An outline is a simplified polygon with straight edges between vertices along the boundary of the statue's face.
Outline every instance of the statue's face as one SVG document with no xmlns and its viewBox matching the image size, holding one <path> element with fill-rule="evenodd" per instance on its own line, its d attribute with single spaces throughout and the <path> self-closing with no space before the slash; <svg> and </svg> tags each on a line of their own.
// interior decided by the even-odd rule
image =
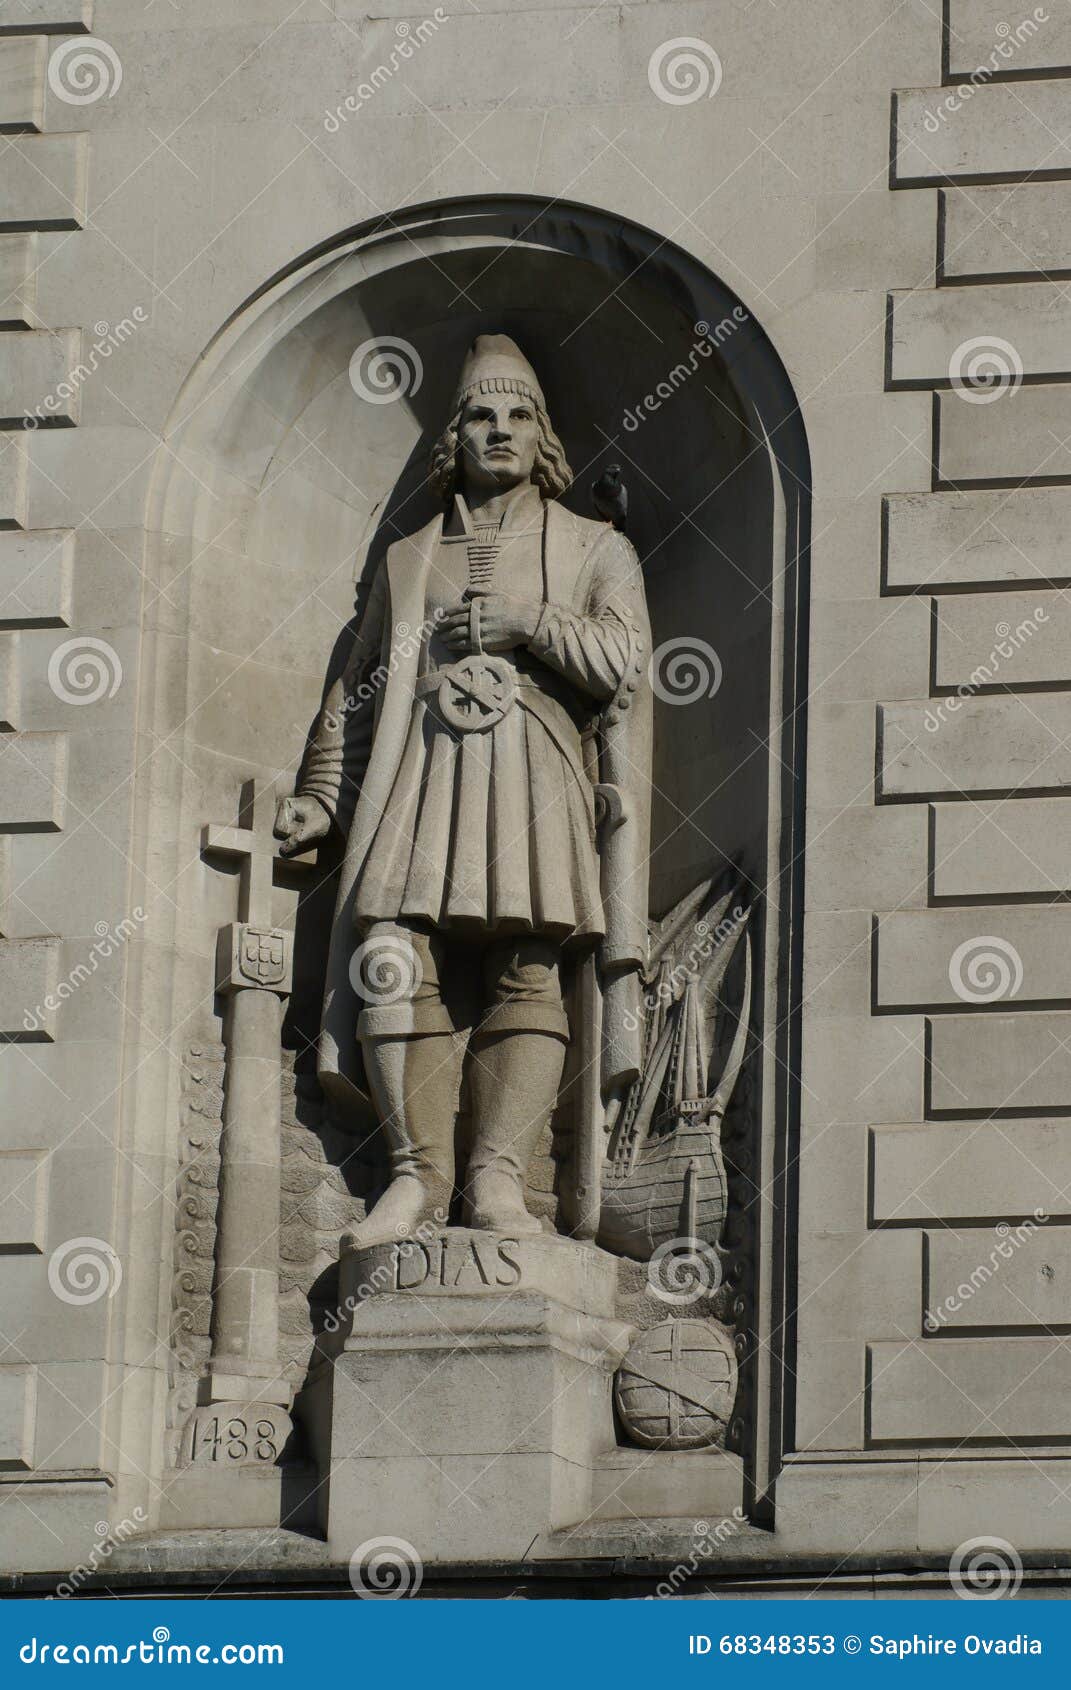
<svg viewBox="0 0 1071 1690">
<path fill-rule="evenodd" d="M 464 407 L 458 429 L 463 484 L 469 496 L 507 491 L 518 484 L 531 480 L 539 439 L 539 428 L 534 404 L 519 395 L 474 396 Z"/>
</svg>

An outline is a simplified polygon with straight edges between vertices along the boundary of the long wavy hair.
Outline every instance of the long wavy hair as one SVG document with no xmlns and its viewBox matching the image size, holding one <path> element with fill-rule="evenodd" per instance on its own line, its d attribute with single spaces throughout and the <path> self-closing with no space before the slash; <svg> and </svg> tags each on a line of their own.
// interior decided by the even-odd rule
<svg viewBox="0 0 1071 1690">
<path fill-rule="evenodd" d="M 527 393 L 528 402 L 533 405 L 538 427 L 538 440 L 531 480 L 545 499 L 554 499 L 565 493 L 572 484 L 573 474 L 568 464 L 562 444 L 552 428 L 547 412 Z M 458 486 L 459 427 L 464 408 L 464 402 L 457 410 L 433 448 L 429 458 L 428 483 L 434 495 L 445 504 L 451 500 Z"/>
</svg>

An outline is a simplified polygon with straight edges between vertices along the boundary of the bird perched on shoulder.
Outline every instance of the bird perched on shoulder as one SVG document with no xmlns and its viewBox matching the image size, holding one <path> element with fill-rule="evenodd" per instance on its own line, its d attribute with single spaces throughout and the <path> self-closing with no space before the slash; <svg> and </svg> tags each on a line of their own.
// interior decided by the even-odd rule
<svg viewBox="0 0 1071 1690">
<path fill-rule="evenodd" d="M 623 532 L 626 526 L 628 507 L 628 492 L 621 480 L 621 466 L 616 463 L 608 466 L 604 472 L 591 486 L 591 493 L 596 510 L 603 519 L 612 523 L 615 529 Z"/>
</svg>

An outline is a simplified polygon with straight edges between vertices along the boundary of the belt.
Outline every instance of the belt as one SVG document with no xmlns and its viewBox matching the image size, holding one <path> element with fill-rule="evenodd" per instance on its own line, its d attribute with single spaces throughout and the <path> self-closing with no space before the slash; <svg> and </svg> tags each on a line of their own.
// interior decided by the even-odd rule
<svg viewBox="0 0 1071 1690">
<path fill-rule="evenodd" d="M 508 682 L 512 691 L 528 690 L 547 691 L 535 676 L 519 669 L 499 657 L 484 653 L 470 655 L 455 662 L 430 671 L 417 679 L 416 692 L 418 696 L 425 696 L 439 691 L 445 678 L 455 683 L 466 680 L 472 675 L 473 666 L 477 666 L 480 675 L 493 671 L 497 677 L 501 673 L 502 685 Z"/>
<path fill-rule="evenodd" d="M 519 678 L 513 667 L 501 658 L 477 651 L 418 680 L 416 686 L 417 697 L 435 695 L 438 713 L 445 723 L 459 733 L 482 732 L 492 727 L 506 715 L 516 699 Z"/>
<path fill-rule="evenodd" d="M 516 703 L 534 715 L 557 745 L 580 788 L 587 810 L 592 811 L 595 790 L 584 771 L 578 744 L 585 732 L 576 722 L 565 705 L 531 675 L 516 669 L 503 659 L 486 653 L 473 653 L 458 661 L 416 679 L 415 696 L 432 701 L 439 718 L 458 733 L 484 732 L 497 724 Z"/>
<path fill-rule="evenodd" d="M 533 676 L 519 669 L 501 657 L 481 652 L 474 653 L 417 679 L 415 687 L 416 697 L 434 700 L 439 715 L 448 726 L 461 733 L 486 731 L 503 718 L 516 702 L 534 710 L 543 716 L 545 706 L 562 719 L 562 730 L 582 733 L 567 706 Z"/>
</svg>

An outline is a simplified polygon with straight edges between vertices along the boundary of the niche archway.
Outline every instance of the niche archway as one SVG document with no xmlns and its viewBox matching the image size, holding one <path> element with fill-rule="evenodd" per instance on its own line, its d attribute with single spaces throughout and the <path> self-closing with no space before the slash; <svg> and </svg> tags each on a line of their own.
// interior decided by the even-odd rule
<svg viewBox="0 0 1071 1690">
<path fill-rule="evenodd" d="M 630 498 L 629 534 L 643 561 L 656 645 L 687 634 L 717 653 L 721 684 L 689 687 L 695 699 L 657 707 L 651 901 L 656 915 L 704 877 L 736 870 L 755 898 L 758 972 L 751 1082 L 754 1290 L 748 1467 L 754 1498 L 766 1495 L 779 1463 L 786 1404 L 781 1386 L 792 1274 L 792 1148 L 795 1141 L 803 798 L 805 606 L 809 468 L 805 436 L 792 388 L 771 343 L 741 301 L 684 251 L 639 227 L 591 208 L 517 198 L 442 203 L 348 231 L 265 283 L 221 329 L 181 390 L 149 500 L 150 568 L 169 608 L 145 627 L 149 654 L 142 705 L 155 741 L 175 752 L 142 796 L 145 850 L 176 861 L 176 908 L 160 913 L 152 939 L 175 963 L 163 998 L 174 1025 L 194 1012 L 218 926 L 231 917 L 226 887 L 196 864 L 196 839 L 207 816 L 223 819 L 239 777 L 272 780 L 296 766 L 323 689 L 343 655 L 354 607 L 386 543 L 434 514 L 422 480 L 426 450 L 444 419 L 464 349 L 476 333 L 499 329 L 516 337 L 538 369 L 577 480 L 565 502 L 591 516 L 590 485 L 610 461 L 621 463 Z M 388 404 L 362 398 L 349 374 L 355 348 L 394 339 L 413 349 L 422 379 Z"/>
</svg>

